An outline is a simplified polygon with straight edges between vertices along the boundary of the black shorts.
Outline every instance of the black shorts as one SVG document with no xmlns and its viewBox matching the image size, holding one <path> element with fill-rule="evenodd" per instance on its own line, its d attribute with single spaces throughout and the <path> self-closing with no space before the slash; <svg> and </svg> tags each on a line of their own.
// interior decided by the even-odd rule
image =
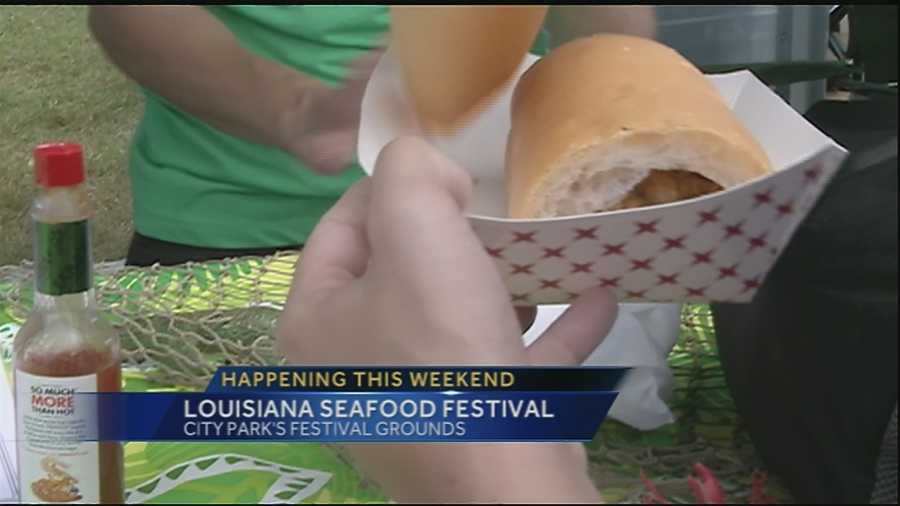
<svg viewBox="0 0 900 506">
<path fill-rule="evenodd" d="M 135 233 L 130 244 L 126 259 L 126 265 L 144 267 L 158 264 L 166 266 L 182 264 L 190 261 L 198 262 L 223 259 L 233 257 L 256 256 L 268 256 L 280 251 L 301 249 L 301 245 L 295 245 L 276 248 L 242 249 L 221 249 L 198 247 L 173 243 L 152 238 Z"/>
</svg>

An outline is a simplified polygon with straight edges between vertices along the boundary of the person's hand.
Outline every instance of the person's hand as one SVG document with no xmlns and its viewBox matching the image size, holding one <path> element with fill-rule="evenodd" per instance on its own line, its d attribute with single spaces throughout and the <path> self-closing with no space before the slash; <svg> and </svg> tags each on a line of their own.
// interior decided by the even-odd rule
<svg viewBox="0 0 900 506">
<path fill-rule="evenodd" d="M 384 50 L 375 50 L 354 61 L 349 67 L 345 81 L 339 87 L 331 87 L 315 80 L 310 80 L 297 106 L 286 113 L 282 128 L 286 149 L 317 173 L 333 174 L 348 168 L 355 158 L 362 99 L 369 79 Z"/>
<path fill-rule="evenodd" d="M 278 328 L 279 346 L 287 358 L 297 362 L 321 364 L 380 364 L 509 365 L 577 363 L 597 347 L 615 320 L 617 306 L 610 292 L 598 289 L 585 292 L 539 341 L 527 349 L 522 343 L 520 324 L 504 283 L 463 213 L 472 192 L 468 174 L 423 141 L 405 137 L 385 146 L 376 164 L 375 175 L 354 185 L 321 220 L 306 245 Z"/>
<path fill-rule="evenodd" d="M 524 347 L 520 324 L 499 273 L 463 215 L 472 190 L 468 174 L 420 140 L 400 139 L 385 147 L 378 159 L 374 176 L 355 185 L 321 221 L 308 242 L 298 266 L 285 309 L 277 324 L 278 347 L 290 363 L 342 365 L 576 365 L 595 349 L 615 321 L 617 306 L 612 294 L 600 288 L 587 291 L 530 347 Z M 363 445 L 349 447 L 359 466 L 397 500 L 492 501 L 595 501 L 597 493 L 586 474 L 586 463 L 582 445 L 533 444 Z"/>
</svg>

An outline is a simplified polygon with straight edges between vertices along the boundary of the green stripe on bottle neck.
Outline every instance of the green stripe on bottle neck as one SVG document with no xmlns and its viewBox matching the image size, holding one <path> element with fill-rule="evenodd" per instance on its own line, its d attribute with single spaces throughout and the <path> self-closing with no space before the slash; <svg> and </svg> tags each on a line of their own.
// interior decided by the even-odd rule
<svg viewBox="0 0 900 506">
<path fill-rule="evenodd" d="M 37 292 L 49 295 L 63 295 L 88 291 L 92 286 L 93 278 L 89 226 L 88 220 L 74 222 L 53 224 L 38 222 L 34 222 L 35 242 L 34 260 L 36 264 L 35 279 Z"/>
</svg>

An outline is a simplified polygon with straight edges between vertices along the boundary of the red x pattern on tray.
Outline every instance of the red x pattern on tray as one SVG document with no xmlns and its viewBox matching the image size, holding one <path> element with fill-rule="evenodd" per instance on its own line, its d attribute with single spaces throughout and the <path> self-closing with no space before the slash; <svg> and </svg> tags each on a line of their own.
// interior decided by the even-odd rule
<svg viewBox="0 0 900 506">
<path fill-rule="evenodd" d="M 568 303 L 587 287 L 598 285 L 613 289 L 621 301 L 668 302 L 684 301 L 703 302 L 745 302 L 751 300 L 791 235 L 810 209 L 840 162 L 825 153 L 815 159 L 740 189 L 672 206 L 559 221 L 526 222 L 502 222 L 473 218 L 473 226 L 503 276 L 515 303 L 526 304 Z"/>
</svg>

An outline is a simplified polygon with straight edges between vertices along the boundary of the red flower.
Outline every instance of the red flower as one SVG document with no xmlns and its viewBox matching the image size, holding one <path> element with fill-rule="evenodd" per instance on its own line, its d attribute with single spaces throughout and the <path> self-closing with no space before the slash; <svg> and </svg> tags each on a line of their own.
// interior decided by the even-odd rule
<svg viewBox="0 0 900 506">
<path fill-rule="evenodd" d="M 695 476 L 689 476 L 687 480 L 695 498 L 696 504 L 721 504 L 728 502 L 719 483 L 711 471 L 702 464 L 696 463 L 694 467 Z M 762 472 L 754 472 L 752 478 L 752 489 L 749 504 L 771 504 L 775 501 L 765 493 L 765 485 L 768 477 Z M 641 469 L 640 478 L 646 490 L 643 500 L 643 504 L 672 504 L 647 477 Z"/>
<path fill-rule="evenodd" d="M 698 503 L 703 504 L 724 504 L 724 496 L 720 485 L 710 470 L 700 463 L 695 463 L 694 470 L 700 479 L 690 476 L 688 478 L 688 484 L 692 490 Z"/>
</svg>

